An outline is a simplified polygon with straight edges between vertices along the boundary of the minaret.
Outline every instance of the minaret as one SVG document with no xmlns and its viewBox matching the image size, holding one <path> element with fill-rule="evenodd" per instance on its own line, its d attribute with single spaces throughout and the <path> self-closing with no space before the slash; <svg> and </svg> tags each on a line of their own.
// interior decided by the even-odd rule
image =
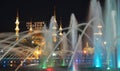
<svg viewBox="0 0 120 71">
<path fill-rule="evenodd" d="M 60 41 L 63 37 L 62 28 L 61 20 L 60 23 L 59 31 Z M 59 50 L 64 51 L 64 49 L 67 48 L 63 46 L 65 46 L 64 43 L 64 38 L 61 44 L 60 42 L 60 45 Z"/>
<path fill-rule="evenodd" d="M 32 24 L 30 24 L 29 33 L 33 33 L 31 32 L 33 31 Z"/>
<path fill-rule="evenodd" d="M 33 28 L 32 21 L 29 22 L 28 23 L 27 21 L 26 26 L 28 30 L 28 34 L 31 34 L 33 32 Z"/>
<path fill-rule="evenodd" d="M 52 33 L 53 37 L 53 42 L 56 42 L 57 40 L 57 36 L 56 38 L 57 34 L 56 35 L 57 26 L 56 15 L 55 6 L 54 9 L 54 21 L 52 29 L 53 31 L 53 35 Z"/>
<path fill-rule="evenodd" d="M 62 30 L 62 24 L 60 22 L 60 26 L 59 31 L 60 31 L 59 35 L 62 36 L 63 35 Z"/>
<path fill-rule="evenodd" d="M 98 28 L 98 32 L 93 34 L 97 35 L 102 36 L 103 32 L 102 34 L 102 26 L 100 24 L 96 27 Z"/>
<path fill-rule="evenodd" d="M 98 27 L 98 31 L 99 35 L 102 35 L 102 26 L 100 24 L 96 27 Z"/>
<path fill-rule="evenodd" d="M 19 19 L 18 10 L 17 12 L 16 21 L 15 20 L 16 27 L 15 29 L 16 33 L 16 40 L 20 39 L 19 38 L 19 29 L 20 31 L 19 26 Z"/>
</svg>

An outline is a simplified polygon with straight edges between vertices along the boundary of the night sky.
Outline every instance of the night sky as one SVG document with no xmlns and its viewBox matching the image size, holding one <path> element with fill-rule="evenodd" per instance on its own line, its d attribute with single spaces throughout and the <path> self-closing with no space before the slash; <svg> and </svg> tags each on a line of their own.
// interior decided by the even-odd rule
<svg viewBox="0 0 120 71">
<path fill-rule="evenodd" d="M 53 15 L 54 7 L 56 7 L 56 10 L 57 22 L 60 23 L 60 19 L 61 17 L 62 25 L 65 27 L 67 27 L 69 23 L 70 19 L 71 12 L 72 13 L 74 13 L 79 23 L 82 22 L 86 22 L 87 20 L 88 11 L 90 2 L 90 0 L 1 0 L 0 3 L 0 32 L 14 32 L 15 25 L 16 13 L 17 9 L 19 10 L 20 24 L 20 31 L 22 31 L 26 30 L 26 22 L 31 21 L 31 20 L 34 21 L 45 21 L 49 26 L 49 22 L 52 15 Z M 104 0 L 100 0 L 102 5 Z"/>
</svg>

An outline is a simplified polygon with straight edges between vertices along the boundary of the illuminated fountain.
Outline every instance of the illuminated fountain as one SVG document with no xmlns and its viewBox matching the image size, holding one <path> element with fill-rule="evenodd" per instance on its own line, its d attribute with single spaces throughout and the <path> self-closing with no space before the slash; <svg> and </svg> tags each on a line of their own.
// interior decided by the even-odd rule
<svg viewBox="0 0 120 71">
<path fill-rule="evenodd" d="M 74 14 L 72 12 L 70 19 L 70 26 L 65 28 L 62 28 L 62 24 L 61 24 L 59 29 L 58 30 L 59 25 L 57 24 L 56 17 L 55 15 L 51 17 L 49 28 L 47 28 L 46 24 L 43 22 L 35 22 L 34 25 L 31 21 L 27 23 L 28 29 L 28 31 L 20 32 L 19 34 L 19 19 L 17 15 L 16 28 L 16 34 L 12 33 L 1 33 L 0 36 L 0 62 L 3 63 L 3 67 L 5 67 L 5 63 L 4 59 L 8 61 L 12 64 L 14 61 L 14 59 L 19 59 L 20 61 L 16 68 L 15 66 L 15 71 L 17 71 L 23 67 L 25 63 L 28 63 L 28 67 L 30 64 L 31 66 L 35 64 L 38 68 L 39 71 L 42 69 L 51 70 L 53 69 L 51 68 L 66 68 L 67 71 L 82 71 L 81 65 L 82 66 L 88 66 L 97 69 L 104 70 L 102 71 L 111 70 L 116 71 L 120 66 L 120 59 L 119 52 L 120 54 L 119 33 L 119 19 L 118 21 L 119 16 L 119 14 L 117 18 L 117 9 L 116 2 L 112 0 L 106 0 L 105 9 L 105 15 L 103 16 L 101 7 L 99 1 L 93 0 L 91 0 L 89 12 L 89 19 L 87 23 L 78 23 L 76 18 Z M 84 37 L 83 39 L 84 35 L 88 40 L 84 43 L 83 43 Z M 31 61 L 35 61 L 32 64 Z M 119 5 L 118 3 L 118 7 L 120 7 Z M 11 67 L 14 65 L 10 65 Z M 90 32 L 91 34 L 87 33 Z M 8 35 L 5 34 L 10 34 Z"/>
</svg>

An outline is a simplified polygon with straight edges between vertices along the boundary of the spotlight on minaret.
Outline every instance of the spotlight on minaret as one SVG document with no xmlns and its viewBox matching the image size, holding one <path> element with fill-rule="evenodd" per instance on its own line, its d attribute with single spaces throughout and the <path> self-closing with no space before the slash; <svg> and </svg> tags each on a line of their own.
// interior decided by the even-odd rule
<svg viewBox="0 0 120 71">
<path fill-rule="evenodd" d="M 19 29 L 20 31 L 19 26 L 19 19 L 18 10 L 17 12 L 16 21 L 15 20 L 16 27 L 15 29 L 16 33 L 16 40 L 20 39 L 19 38 Z"/>
</svg>

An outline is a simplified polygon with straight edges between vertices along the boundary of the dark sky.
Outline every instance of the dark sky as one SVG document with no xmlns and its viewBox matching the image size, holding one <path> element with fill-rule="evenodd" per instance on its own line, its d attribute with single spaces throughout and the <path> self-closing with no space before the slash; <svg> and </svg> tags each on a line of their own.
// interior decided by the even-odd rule
<svg viewBox="0 0 120 71">
<path fill-rule="evenodd" d="M 0 32 L 8 32 L 12 31 L 13 33 L 15 26 L 15 21 L 17 8 L 19 10 L 20 22 L 20 27 L 21 31 L 26 30 L 26 26 L 25 26 L 27 21 L 44 21 L 49 24 L 50 19 L 53 14 L 54 6 L 56 7 L 56 13 L 58 24 L 60 21 L 60 16 L 62 21 L 63 26 L 68 26 L 70 19 L 70 15 L 71 13 L 75 13 L 76 17 L 79 23 L 80 22 L 86 22 L 88 11 L 90 0 L 1 0 L 0 3 Z M 103 0 L 101 0 L 102 3 Z"/>
</svg>

